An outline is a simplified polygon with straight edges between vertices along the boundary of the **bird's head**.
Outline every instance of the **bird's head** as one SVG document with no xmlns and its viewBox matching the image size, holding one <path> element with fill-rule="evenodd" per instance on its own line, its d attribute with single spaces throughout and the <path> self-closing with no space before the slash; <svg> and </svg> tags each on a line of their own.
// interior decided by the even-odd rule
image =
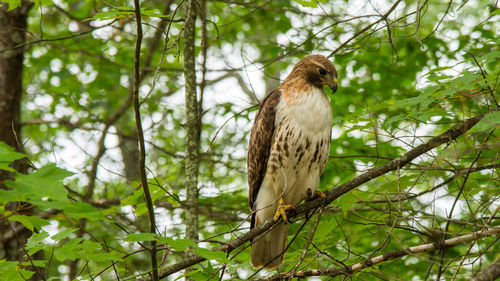
<svg viewBox="0 0 500 281">
<path fill-rule="evenodd" d="M 296 75 L 300 75 L 305 77 L 306 81 L 310 83 L 314 86 L 322 89 L 325 85 L 331 88 L 332 92 L 336 92 L 338 85 L 338 75 L 336 70 L 332 62 L 325 57 L 321 55 L 309 55 L 300 60 L 295 66 L 291 73 L 287 79 L 292 78 Z"/>
</svg>

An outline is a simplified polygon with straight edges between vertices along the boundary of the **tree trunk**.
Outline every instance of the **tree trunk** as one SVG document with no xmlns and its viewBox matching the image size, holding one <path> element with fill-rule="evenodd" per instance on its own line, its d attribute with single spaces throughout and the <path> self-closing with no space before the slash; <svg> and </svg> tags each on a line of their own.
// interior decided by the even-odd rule
<svg viewBox="0 0 500 281">
<path fill-rule="evenodd" d="M 190 0 L 186 4 L 186 19 L 184 27 L 184 50 L 183 48 L 184 62 L 185 92 L 186 122 L 186 154 L 185 165 L 186 187 L 186 238 L 194 241 L 198 239 L 198 176 L 199 156 L 200 134 L 199 109 L 196 88 L 195 57 L 195 49 L 194 51 L 195 38 L 196 1 Z"/>
<path fill-rule="evenodd" d="M 22 84 L 24 52 L 25 48 L 24 44 L 26 40 L 27 17 L 32 4 L 31 2 L 23 1 L 21 5 L 9 12 L 7 3 L 0 3 L 0 140 L 13 147 L 19 152 L 23 152 L 21 136 L 21 101 L 23 90 Z M 0 259 L 6 259 L 12 261 L 25 261 L 23 249 L 32 232 L 17 222 L 12 222 L 5 219 L 0 221 Z M 13 163 L 13 168 L 22 173 L 26 173 L 28 168 L 27 161 L 22 159 Z M 4 181 L 8 179 L 12 179 L 12 173 L 0 170 L 0 188 L 5 188 Z M 6 209 L 13 211 L 17 210 L 19 204 L 15 202 L 11 202 L 7 204 Z M 30 280 L 40 280 L 43 274 L 43 270 L 39 268 L 37 272 Z M 40 258 L 40 254 L 36 254 L 31 258 L 36 259 Z M 33 268 L 26 268 L 32 271 Z"/>
<path fill-rule="evenodd" d="M 124 167 L 125 175 L 128 181 L 135 181 L 140 179 L 139 166 L 138 160 L 140 156 L 139 153 L 138 141 L 137 132 L 135 129 L 132 132 L 125 134 L 122 132 L 126 131 L 125 126 L 119 124 L 118 126 L 122 133 L 118 135 L 119 141 L 119 146 L 122 156 Z"/>
<path fill-rule="evenodd" d="M 22 151 L 20 136 L 20 112 L 22 92 L 22 77 L 24 52 L 25 34 L 27 23 L 27 15 L 32 3 L 23 2 L 22 6 L 7 12 L 8 6 L 6 3 L 0 3 L 0 140 L 13 147 L 18 151 Z M 11 176 L 4 171 L 0 171 L 0 182 Z M 22 165 L 18 162 L 14 168 L 21 168 Z M 26 172 L 21 170 L 20 172 Z"/>
</svg>

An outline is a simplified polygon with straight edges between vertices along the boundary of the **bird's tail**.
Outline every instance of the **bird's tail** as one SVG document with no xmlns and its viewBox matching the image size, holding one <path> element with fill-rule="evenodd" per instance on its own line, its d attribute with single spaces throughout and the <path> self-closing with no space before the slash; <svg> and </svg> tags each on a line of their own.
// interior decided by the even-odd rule
<svg viewBox="0 0 500 281">
<path fill-rule="evenodd" d="M 282 264 L 284 257 L 284 252 L 287 244 L 287 240 L 288 224 L 284 224 L 283 222 L 276 226 L 269 232 L 255 238 L 252 243 L 251 260 L 250 258 L 251 263 L 254 268 L 259 268 L 263 267 L 267 269 L 272 269 L 277 267 Z"/>
</svg>

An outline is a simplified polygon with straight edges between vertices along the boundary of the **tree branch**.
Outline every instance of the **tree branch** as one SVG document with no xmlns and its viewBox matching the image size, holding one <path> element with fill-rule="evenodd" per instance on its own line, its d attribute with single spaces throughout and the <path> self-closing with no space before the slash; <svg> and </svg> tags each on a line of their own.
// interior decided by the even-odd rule
<svg viewBox="0 0 500 281">
<path fill-rule="evenodd" d="M 418 193 L 411 194 L 407 194 L 403 196 L 397 195 L 391 198 L 376 200 L 364 201 L 362 200 L 355 203 L 386 203 L 403 201 L 412 199 L 416 198 L 433 191 L 439 188 L 448 184 L 458 178 L 463 176 L 468 173 L 471 173 L 485 170 L 486 169 L 494 169 L 500 167 L 500 163 L 498 164 L 491 164 L 470 169 L 466 168 L 457 170 L 455 174 L 442 182 L 432 187 Z"/>
<path fill-rule="evenodd" d="M 496 280 L 499 276 L 500 278 L 500 255 L 499 257 L 483 270 L 478 273 L 471 281 L 491 281 Z"/>
<path fill-rule="evenodd" d="M 368 25 L 359 31 L 357 32 L 347 40 L 345 41 L 333 51 L 328 55 L 328 57 L 332 57 L 334 55 L 341 49 L 348 44 L 352 40 L 365 32 L 373 26 L 377 24 L 381 21 L 383 21 L 387 20 L 387 18 L 392 12 L 399 4 L 402 0 L 397 0 L 385 14 L 380 16 L 380 19 Z"/>
<path fill-rule="evenodd" d="M 426 142 L 414 148 L 403 155 L 383 165 L 373 168 L 349 181 L 328 192 L 325 197 L 310 201 L 301 205 L 295 207 L 295 213 L 300 214 L 317 207 L 321 205 L 323 200 L 325 201 L 325 205 L 330 203 L 337 198 L 355 188 L 377 177 L 402 167 L 409 163 L 416 158 L 441 145 L 452 141 L 465 133 L 481 120 L 485 115 L 493 111 L 497 111 L 499 109 L 495 109 L 491 111 L 486 111 L 461 123 L 454 126 L 442 134 L 437 136 Z"/>
<path fill-rule="evenodd" d="M 314 209 L 322 205 L 327 205 L 337 198 L 355 188 L 375 178 L 402 167 L 409 163 L 416 158 L 437 147 L 445 143 L 451 142 L 468 131 L 476 124 L 487 114 L 498 109 L 490 111 L 486 111 L 476 116 L 466 120 L 454 126 L 445 132 L 418 146 L 399 157 L 387 163 L 369 170 L 332 190 L 326 193 L 325 198 L 319 198 L 297 206 L 286 216 L 290 219 Z M 248 232 L 237 238 L 228 242 L 224 245 L 213 249 L 215 251 L 223 251 L 228 253 L 255 237 L 263 233 L 276 224 L 280 223 L 281 219 L 275 222 L 271 220 L 261 224 Z M 204 261 L 205 258 L 196 255 L 185 259 L 164 269 L 160 273 L 160 278 L 163 278 L 181 270 Z"/>
<path fill-rule="evenodd" d="M 155 217 L 151 195 L 149 190 L 147 176 L 145 170 L 145 149 L 144 134 L 142 126 L 142 122 L 140 112 L 139 96 L 140 72 L 140 59 L 142 39 L 143 38 L 141 12 L 139 0 L 134 0 L 134 3 L 136 22 L 137 37 L 135 49 L 134 64 L 134 74 L 133 97 L 134 109 L 136 125 L 140 151 L 139 166 L 142 185 L 143 188 L 147 206 L 150 225 L 150 233 L 156 233 L 156 228 Z M 154 239 L 151 243 L 151 249 L 149 249 L 151 258 L 152 274 L 152 281 L 159 281 L 156 253 L 156 242 Z"/>
<path fill-rule="evenodd" d="M 380 263 L 412 254 L 420 253 L 449 248 L 460 244 L 480 239 L 489 236 L 500 235 L 500 227 L 492 227 L 468 234 L 445 240 L 441 243 L 430 243 L 411 247 L 386 253 L 367 260 L 362 263 L 358 263 L 347 267 L 319 269 L 302 270 L 295 272 L 279 273 L 275 275 L 258 279 L 259 280 L 285 280 L 289 278 L 297 277 L 301 278 L 309 276 L 327 276 L 332 277 L 342 275 L 350 276 L 354 273 L 358 272 L 366 268 L 371 267 Z M 494 263 L 499 262 L 495 267 L 500 265 L 500 259 L 498 259 L 484 271 L 486 276 L 491 276 L 490 271 L 486 272 Z M 496 268 L 491 269 L 496 270 L 495 273 L 500 274 L 500 267 Z M 476 279 L 478 281 L 495 280 L 493 279 Z"/>
</svg>

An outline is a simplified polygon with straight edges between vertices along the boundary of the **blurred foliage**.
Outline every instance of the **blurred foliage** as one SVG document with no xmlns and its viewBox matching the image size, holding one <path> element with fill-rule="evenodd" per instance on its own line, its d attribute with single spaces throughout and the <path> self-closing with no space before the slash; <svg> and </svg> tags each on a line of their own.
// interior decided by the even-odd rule
<svg viewBox="0 0 500 281">
<path fill-rule="evenodd" d="M 398 1 L 394 12 L 382 17 L 396 1 L 206 1 L 207 70 L 204 83 L 199 186 L 200 243 L 184 239 L 184 124 L 182 54 L 183 1 L 144 1 L 141 5 L 145 35 L 142 51 L 141 110 L 147 144 L 147 169 L 160 235 L 147 234 L 147 211 L 139 181 L 124 175 L 127 153 L 119 147 L 120 138 L 128 138 L 136 131 L 132 110 L 125 111 L 118 122 L 106 124 L 124 103 L 131 90 L 135 40 L 135 22 L 129 1 L 37 1 L 30 15 L 24 72 L 23 135 L 27 155 L 36 167 L 29 175 L 18 174 L 5 184 L 12 189 L 0 191 L 1 218 L 19 222 L 34 232 L 25 248 L 28 254 L 43 250 L 45 259 L 32 262 L 47 268 L 50 280 L 67 280 L 72 261 L 78 280 L 138 278 L 150 270 L 149 257 L 141 241 L 159 241 L 161 268 L 182 260 L 182 252 L 192 245 L 196 253 L 208 259 L 187 274 L 194 280 L 246 279 L 256 271 L 250 267 L 248 247 L 234 256 L 207 250 L 239 236 L 249 230 L 245 163 L 247 139 L 257 108 L 246 88 L 262 99 L 265 80 L 284 78 L 296 61 L 308 53 L 331 54 L 340 76 L 340 89 L 330 97 L 334 124 L 329 160 L 319 187 L 327 191 L 365 171 L 393 159 L 463 120 L 497 107 L 500 65 L 498 8 L 494 1 Z M 280 272 L 292 271 L 307 245 L 309 250 L 299 270 L 348 266 L 387 252 L 474 232 L 488 225 L 499 225 L 498 214 L 492 218 L 499 201 L 499 113 L 490 113 L 467 134 L 420 157 L 398 171 L 381 176 L 339 198 L 323 212 L 318 229 L 314 229 L 314 215 L 291 244 Z M 439 267 L 440 251 L 407 256 L 366 269 L 349 278 L 353 280 L 436 280 L 440 270 L 445 280 L 468 280 L 498 256 L 500 244 L 492 237 L 447 249 L 443 255 L 444 267 Z M 92 164 L 104 126 L 112 125 L 105 139 L 106 152 L 99 162 L 96 186 L 90 199 L 84 197 Z M 23 280 L 35 274 L 16 262 L 0 261 L 0 280 Z M 202 20 L 198 14 L 197 33 L 197 77 L 202 85 Z M 23 156 L 0 144 L 0 169 L 10 170 L 7 164 Z M 30 202 L 36 209 L 10 212 L 3 208 L 8 201 Z M 297 234 L 304 220 L 290 224 L 289 241 Z M 433 188 L 458 173 L 463 173 L 448 184 Z M 452 216 L 448 214 L 456 197 L 458 201 Z M 307 238 L 315 230 L 314 242 L 307 244 Z M 174 280 L 184 273 L 179 271 L 167 280 Z M 8 0 L 12 9 L 21 1 Z M 261 271 L 253 277 L 275 273 Z M 167 24 L 158 31 L 161 20 Z"/>
</svg>

